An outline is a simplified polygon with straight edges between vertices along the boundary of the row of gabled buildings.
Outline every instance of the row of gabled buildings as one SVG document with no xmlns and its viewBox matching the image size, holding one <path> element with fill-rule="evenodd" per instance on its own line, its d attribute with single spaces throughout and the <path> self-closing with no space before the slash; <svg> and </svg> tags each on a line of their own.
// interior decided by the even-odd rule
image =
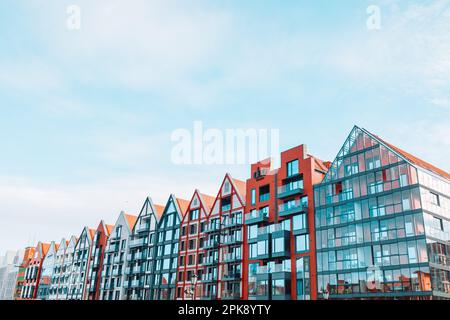
<svg viewBox="0 0 450 320">
<path fill-rule="evenodd" d="M 306 146 L 302 145 L 282 152 L 280 167 L 274 168 L 270 158 L 251 165 L 250 177 L 244 182 L 226 174 L 215 197 L 195 191 L 189 202 L 171 195 L 165 205 L 154 204 L 150 197 L 146 199 L 139 215 L 135 216 L 122 212 L 114 225 L 107 225 L 102 220 L 96 229 L 84 228 L 79 236 L 27 249 L 16 289 L 17 298 L 51 300 L 144 300 L 243 299 L 256 300 L 279 299 L 305 300 L 314 299 L 363 299 L 372 298 L 431 299 L 450 298 L 450 174 L 396 147 L 364 129 L 355 126 L 333 162 L 324 161 L 307 153 Z"/>
</svg>

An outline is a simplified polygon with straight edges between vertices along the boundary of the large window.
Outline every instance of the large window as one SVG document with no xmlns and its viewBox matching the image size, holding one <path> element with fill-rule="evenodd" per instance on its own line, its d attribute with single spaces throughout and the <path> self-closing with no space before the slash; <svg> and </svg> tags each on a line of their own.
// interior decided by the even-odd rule
<svg viewBox="0 0 450 320">
<path fill-rule="evenodd" d="M 295 161 L 288 162 L 287 165 L 287 177 L 289 177 L 295 175 L 299 173 L 299 169 L 298 160 L 293 160 Z"/>
<path fill-rule="evenodd" d="M 307 215 L 305 214 L 301 214 L 293 217 L 293 230 L 299 230 L 306 229 L 307 227 L 307 221 L 306 219 Z"/>
<path fill-rule="evenodd" d="M 296 239 L 296 251 L 299 252 L 304 252 L 309 250 L 309 236 L 307 233 L 306 235 L 302 235 L 296 236 L 295 241 Z"/>
</svg>

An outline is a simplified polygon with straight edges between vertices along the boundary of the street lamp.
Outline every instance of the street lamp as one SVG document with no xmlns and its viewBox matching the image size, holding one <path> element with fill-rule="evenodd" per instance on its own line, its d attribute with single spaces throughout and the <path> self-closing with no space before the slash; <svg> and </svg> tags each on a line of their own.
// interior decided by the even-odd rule
<svg viewBox="0 0 450 320">
<path fill-rule="evenodd" d="M 186 295 L 190 296 L 192 300 L 195 298 L 195 293 L 196 285 L 198 281 L 198 275 L 194 273 L 191 278 L 191 283 L 192 283 L 189 287 L 184 290 L 186 291 L 184 291 Z M 192 290 L 192 285 L 195 288 L 193 289 Z"/>
</svg>

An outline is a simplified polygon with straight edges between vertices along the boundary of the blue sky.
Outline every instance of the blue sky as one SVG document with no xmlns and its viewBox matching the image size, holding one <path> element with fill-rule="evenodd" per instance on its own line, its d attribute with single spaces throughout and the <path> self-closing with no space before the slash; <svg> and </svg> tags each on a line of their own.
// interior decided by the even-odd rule
<svg viewBox="0 0 450 320">
<path fill-rule="evenodd" d="M 309 152 L 323 159 L 332 160 L 355 123 L 448 171 L 450 165 L 450 1 L 323 1 L 166 1 L 74 0 L 68 1 L 6 0 L 0 2 L 0 149 L 3 155 L 0 160 L 0 251 L 21 247 L 40 239 L 48 241 L 80 233 L 84 225 L 95 227 L 101 218 L 113 224 L 121 209 L 137 214 L 147 194 L 163 204 L 170 193 L 189 199 L 195 188 L 214 195 L 225 172 L 230 172 L 237 178 L 247 178 L 249 166 L 176 166 L 171 161 L 171 133 L 178 128 L 192 129 L 194 121 L 201 120 L 206 128 L 279 128 L 282 150 L 306 142 Z M 69 31 L 66 27 L 66 7 L 73 3 L 81 8 L 81 30 Z M 366 28 L 367 6 L 378 5 L 381 13 L 381 29 L 374 31 Z"/>
</svg>

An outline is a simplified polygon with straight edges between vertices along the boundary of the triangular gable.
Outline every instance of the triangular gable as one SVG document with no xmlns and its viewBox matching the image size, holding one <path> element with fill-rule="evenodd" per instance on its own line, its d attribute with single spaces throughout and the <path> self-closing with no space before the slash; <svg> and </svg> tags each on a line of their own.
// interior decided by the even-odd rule
<svg viewBox="0 0 450 320">
<path fill-rule="evenodd" d="M 65 253 L 68 243 L 65 238 L 63 238 L 60 243 L 57 251 L 57 255 L 60 255 Z"/>
<path fill-rule="evenodd" d="M 160 224 L 164 221 L 164 217 L 169 213 L 176 212 L 180 223 L 183 220 L 184 212 L 180 206 L 178 199 L 172 194 L 171 194 L 168 199 L 165 207 L 164 208 L 163 212 L 158 222 Z"/>
<path fill-rule="evenodd" d="M 211 210 L 212 205 L 215 198 L 211 196 L 200 193 L 199 190 L 195 190 L 188 207 L 185 213 L 184 214 L 183 220 L 184 222 L 187 216 L 188 218 L 188 212 L 192 210 L 199 209 L 200 209 L 200 213 L 199 218 L 201 219 L 205 219 L 208 217 Z"/>
<path fill-rule="evenodd" d="M 366 131 L 356 126 L 352 130 L 345 141 L 338 154 L 332 163 L 322 182 L 326 182 L 335 180 L 344 176 L 344 166 L 343 157 L 349 154 L 369 148 L 377 148 L 377 146 L 383 150 L 383 154 L 389 158 L 390 163 L 397 162 L 402 160 L 407 161 L 406 159 L 399 155 L 393 150 L 385 145 L 379 140 Z"/>
<path fill-rule="evenodd" d="M 209 216 L 217 216 L 220 212 L 220 206 L 221 204 L 220 199 L 231 195 L 231 200 L 233 204 L 233 208 L 245 207 L 245 192 L 243 195 L 241 192 L 245 185 L 245 182 L 235 179 L 234 180 L 228 172 L 222 181 L 221 185 L 216 198 L 215 197 L 214 203 L 210 212 Z"/>
</svg>

